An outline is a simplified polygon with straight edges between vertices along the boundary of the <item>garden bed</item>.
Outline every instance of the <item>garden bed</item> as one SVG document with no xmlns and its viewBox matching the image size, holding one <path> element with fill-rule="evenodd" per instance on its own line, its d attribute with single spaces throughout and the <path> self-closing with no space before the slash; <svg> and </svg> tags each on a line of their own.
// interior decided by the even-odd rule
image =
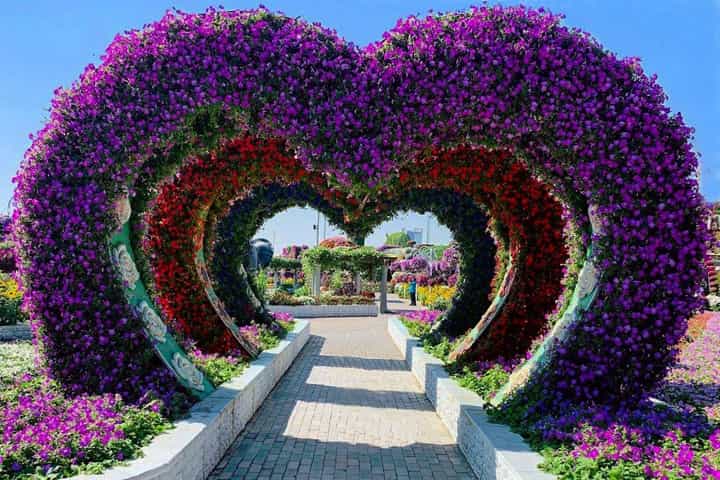
<svg viewBox="0 0 720 480">
<path fill-rule="evenodd" d="M 340 305 L 299 305 L 295 306 L 287 305 L 269 305 L 268 308 L 271 312 L 278 313 L 288 313 L 297 318 L 341 317 L 374 317 L 378 316 L 378 307 L 376 303 L 370 304 Z"/>
<path fill-rule="evenodd" d="M 276 347 L 262 352 L 256 360 L 252 361 L 243 374 L 222 385 L 208 397 L 192 407 L 187 418 L 175 423 L 173 429 L 156 437 L 149 446 L 143 449 L 144 457 L 125 465 L 115 467 L 99 475 L 87 475 L 76 477 L 82 480 L 106 479 L 117 480 L 175 478 L 185 480 L 206 479 L 232 443 L 294 360 L 309 338 L 309 323 L 297 320 L 294 330 Z"/>
<path fill-rule="evenodd" d="M 532 451 L 519 435 L 511 432 L 509 427 L 490 422 L 483 408 L 485 402 L 476 394 L 458 385 L 445 370 L 442 361 L 425 352 L 416 338 L 411 336 L 399 318 L 393 317 L 388 320 L 388 332 L 439 415 L 468 461 L 478 478 L 507 479 L 550 479 L 555 477 L 541 471 L 538 466 L 544 458 Z"/>
</svg>

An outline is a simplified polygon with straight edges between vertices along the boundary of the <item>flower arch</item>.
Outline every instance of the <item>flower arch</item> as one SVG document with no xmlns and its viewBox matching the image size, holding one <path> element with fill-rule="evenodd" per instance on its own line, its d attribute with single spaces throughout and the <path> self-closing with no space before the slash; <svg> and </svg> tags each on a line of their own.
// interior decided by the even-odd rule
<svg viewBox="0 0 720 480">
<path fill-rule="evenodd" d="M 147 345 L 155 313 L 138 302 L 145 294 L 134 264 L 128 196 L 134 194 L 143 171 L 173 168 L 191 156 L 216 150 L 223 140 L 247 133 L 258 138 L 282 138 L 295 159 L 361 199 L 361 205 L 406 167 L 421 162 L 428 151 L 483 147 L 509 154 L 547 185 L 570 213 L 573 226 L 585 234 L 587 256 L 570 299 L 533 359 L 514 374 L 513 385 L 538 384 L 549 400 L 617 402 L 636 396 L 658 380 L 674 356 L 689 314 L 700 306 L 699 292 L 707 234 L 696 176 L 697 159 L 690 146 L 691 130 L 664 105 L 665 95 L 655 80 L 644 75 L 635 59 L 617 59 L 586 34 L 563 27 L 558 17 L 542 11 L 516 7 L 479 7 L 468 11 L 403 20 L 380 41 L 361 50 L 321 27 L 261 10 L 167 15 L 159 22 L 115 38 L 97 67 L 91 65 L 70 89 L 57 91 L 48 124 L 35 136 L 17 177 L 15 233 L 21 252 L 20 268 L 33 329 L 43 345 L 49 369 L 73 391 L 117 392 L 132 400 L 150 391 L 166 396 L 176 388 L 175 380 Z M 169 363 L 186 388 L 203 384 L 180 352 Z M 518 279 L 528 277 L 518 264 Z"/>
</svg>

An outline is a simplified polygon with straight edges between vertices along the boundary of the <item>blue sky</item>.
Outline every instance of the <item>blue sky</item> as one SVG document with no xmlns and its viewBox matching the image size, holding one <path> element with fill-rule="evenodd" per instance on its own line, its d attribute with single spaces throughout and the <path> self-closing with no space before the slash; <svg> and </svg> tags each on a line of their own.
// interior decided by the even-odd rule
<svg viewBox="0 0 720 480">
<path fill-rule="evenodd" d="M 190 0 L 65 1 L 43 0 L 19 2 L 3 2 L 0 18 L 0 211 L 6 211 L 12 194 L 11 180 L 29 143 L 28 134 L 39 130 L 46 118 L 53 90 L 59 86 L 68 86 L 80 73 L 87 63 L 96 62 L 115 34 L 157 20 L 169 7 L 194 12 L 218 3 Z M 566 24 L 591 32 L 606 48 L 624 56 L 639 56 L 647 73 L 656 73 L 669 98 L 668 103 L 672 110 L 682 112 L 687 123 L 696 129 L 695 148 L 701 155 L 703 192 L 709 200 L 720 201 L 720 0 L 532 0 L 523 3 L 533 6 L 544 6 L 555 12 L 566 14 Z M 267 8 L 321 23 L 361 46 L 377 39 L 400 18 L 412 14 L 423 14 L 432 9 L 439 11 L 463 9 L 474 2 L 430 0 L 337 0 L 265 0 Z M 295 230 L 300 242 L 314 243 L 313 212 L 299 210 L 270 225 L 265 233 Z M 414 214 L 387 227 L 391 231 L 401 226 L 425 227 L 425 219 Z M 259 3 L 247 1 L 226 1 L 220 3 L 227 9 L 256 7 Z"/>
</svg>

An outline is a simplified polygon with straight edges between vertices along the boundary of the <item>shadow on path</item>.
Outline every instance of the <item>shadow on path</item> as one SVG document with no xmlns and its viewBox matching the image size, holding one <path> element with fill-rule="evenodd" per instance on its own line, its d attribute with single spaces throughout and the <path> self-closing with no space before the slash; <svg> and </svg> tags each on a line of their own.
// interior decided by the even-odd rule
<svg viewBox="0 0 720 480">
<path fill-rule="evenodd" d="M 398 479 L 475 479 L 467 463 L 402 359 L 385 330 L 385 318 L 374 319 L 318 319 L 311 322 L 313 334 L 300 355 L 232 445 L 211 476 L 212 480 L 243 479 Z"/>
</svg>

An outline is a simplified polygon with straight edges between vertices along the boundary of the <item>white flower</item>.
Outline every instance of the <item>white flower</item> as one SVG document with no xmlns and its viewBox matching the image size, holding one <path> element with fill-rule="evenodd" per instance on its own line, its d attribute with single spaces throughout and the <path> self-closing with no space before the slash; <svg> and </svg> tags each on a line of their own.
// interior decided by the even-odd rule
<svg viewBox="0 0 720 480">
<path fill-rule="evenodd" d="M 718 306 L 720 306 L 720 296 L 711 294 L 707 296 L 707 300 L 710 308 L 714 308 Z"/>
</svg>

